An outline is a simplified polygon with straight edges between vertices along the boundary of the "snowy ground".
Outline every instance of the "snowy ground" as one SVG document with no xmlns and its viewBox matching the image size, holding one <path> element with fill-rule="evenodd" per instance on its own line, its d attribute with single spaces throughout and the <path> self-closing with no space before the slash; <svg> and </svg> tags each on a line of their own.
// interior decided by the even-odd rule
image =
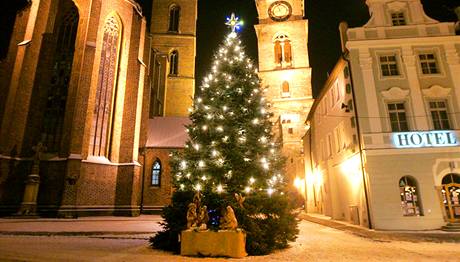
<svg viewBox="0 0 460 262">
<path fill-rule="evenodd" d="M 249 257 L 242 259 L 235 259 L 235 261 L 287 261 L 291 262 L 298 261 L 460 261 L 460 244 L 448 243 L 430 243 L 388 242 L 379 242 L 363 238 L 306 221 L 302 221 L 300 225 L 301 232 L 297 241 L 289 248 L 267 256 L 257 257 Z M 187 258 L 149 248 L 146 236 L 136 235 L 138 236 L 118 236 L 105 238 L 83 237 L 35 237 L 13 236 L 0 236 L 0 261 L 145 261 L 159 261 L 163 262 L 176 261 L 225 261 L 229 259 L 199 258 Z"/>
</svg>

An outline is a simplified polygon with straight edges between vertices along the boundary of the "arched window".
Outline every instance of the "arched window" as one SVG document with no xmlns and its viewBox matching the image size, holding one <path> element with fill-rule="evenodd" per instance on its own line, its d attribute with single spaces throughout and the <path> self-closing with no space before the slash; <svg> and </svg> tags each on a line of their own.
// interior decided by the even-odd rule
<svg viewBox="0 0 460 262">
<path fill-rule="evenodd" d="M 282 84 L 282 94 L 281 92 L 282 97 L 289 97 L 290 95 L 290 90 L 289 83 L 286 81 L 285 80 Z"/>
<path fill-rule="evenodd" d="M 116 90 L 116 81 L 118 65 L 118 59 L 120 42 L 121 26 L 117 18 L 112 16 L 106 20 L 104 28 L 101 56 L 95 102 L 90 141 L 90 155 L 99 156 L 108 156 L 111 133 L 112 119 L 112 113 L 114 106 L 114 94 Z"/>
<path fill-rule="evenodd" d="M 54 58 L 52 62 L 49 66 L 52 67 L 50 80 L 47 93 L 45 114 L 43 119 L 42 134 L 48 152 L 58 152 L 62 137 L 66 103 L 72 68 L 79 17 L 78 10 L 71 0 L 61 1 L 59 5 L 59 13 L 63 13 L 57 17 L 56 26 L 52 36 L 55 40 Z"/>
<path fill-rule="evenodd" d="M 401 205 L 403 212 L 403 216 L 418 216 L 423 215 L 421 207 L 421 203 L 419 195 L 418 188 L 416 181 L 413 177 L 405 176 L 400 179 L 399 184 L 400 191 Z"/>
<path fill-rule="evenodd" d="M 171 32 L 178 32 L 179 26 L 180 11 L 180 7 L 176 5 L 172 5 L 170 8 L 169 17 L 169 26 L 168 31 Z"/>
<path fill-rule="evenodd" d="M 161 173 L 162 169 L 160 160 L 158 159 L 156 159 L 152 167 L 151 180 L 151 185 L 154 186 L 160 186 L 161 180 Z"/>
<path fill-rule="evenodd" d="M 291 43 L 288 36 L 284 34 L 278 34 L 274 39 L 274 45 L 275 63 L 277 67 L 288 67 L 292 66 L 292 56 Z"/>
<path fill-rule="evenodd" d="M 460 222 L 460 174 L 451 173 L 443 177 L 441 190 L 443 203 L 446 216 L 450 222 Z"/>
<path fill-rule="evenodd" d="M 169 58 L 170 62 L 169 75 L 176 76 L 178 75 L 178 71 L 179 55 L 177 50 L 173 50 L 175 51 L 172 51 Z"/>
</svg>

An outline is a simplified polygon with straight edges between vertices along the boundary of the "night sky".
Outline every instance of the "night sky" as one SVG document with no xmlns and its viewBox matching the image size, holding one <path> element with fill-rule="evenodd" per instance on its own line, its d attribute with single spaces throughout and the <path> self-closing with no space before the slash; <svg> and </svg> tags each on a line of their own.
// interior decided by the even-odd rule
<svg viewBox="0 0 460 262">
<path fill-rule="evenodd" d="M 313 70 L 313 86 L 314 94 L 318 94 L 327 76 L 327 72 L 331 70 L 340 55 L 340 41 L 338 35 L 338 25 L 340 21 L 347 21 L 350 27 L 361 26 L 367 22 L 369 18 L 368 10 L 364 0 L 306 0 L 306 17 L 309 21 L 309 43 L 310 63 Z M 197 73 L 197 86 L 199 86 L 203 77 L 209 70 L 213 54 L 228 32 L 225 22 L 225 18 L 234 12 L 244 20 L 245 24 L 241 32 L 241 37 L 250 57 L 257 61 L 257 41 L 253 24 L 257 24 L 257 12 L 254 0 L 198 0 L 199 4 L 198 10 L 197 33 Z M 5 43 L 9 37 L 12 26 L 15 11 L 19 6 L 23 6 L 28 2 L 24 0 L 16 0 L 12 1 L 0 0 L 0 58 L 4 57 Z M 430 17 L 442 21 L 457 21 L 452 7 L 460 5 L 460 0 L 422 0 L 426 12 Z M 146 16 L 150 16 L 151 0 L 139 0 L 142 4 Z"/>
<path fill-rule="evenodd" d="M 364 25 L 369 20 L 369 14 L 365 0 L 305 0 L 306 17 L 309 21 L 309 43 L 310 63 L 313 70 L 312 80 L 314 95 L 318 94 L 327 77 L 327 72 L 331 70 L 341 54 L 340 42 L 338 32 L 338 24 L 342 21 L 347 21 L 350 27 L 356 27 Z M 254 0 L 199 0 L 197 43 L 197 87 L 201 82 L 202 78 L 209 70 L 213 54 L 223 39 L 228 30 L 224 24 L 227 16 L 233 11 L 244 20 L 245 24 L 241 32 L 242 40 L 250 57 L 257 60 L 257 41 L 253 24 L 257 24 L 257 12 Z M 426 12 L 430 17 L 442 21 L 456 21 L 456 16 L 451 7 L 460 5 L 460 0 L 422 0 Z"/>
</svg>

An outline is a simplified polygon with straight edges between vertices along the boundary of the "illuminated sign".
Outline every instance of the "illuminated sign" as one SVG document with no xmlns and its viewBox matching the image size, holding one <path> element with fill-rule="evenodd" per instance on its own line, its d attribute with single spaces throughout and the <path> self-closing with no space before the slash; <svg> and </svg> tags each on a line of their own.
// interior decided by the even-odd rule
<svg viewBox="0 0 460 262">
<path fill-rule="evenodd" d="M 407 132 L 393 133 L 392 139 L 393 141 L 393 145 L 398 148 L 409 148 L 432 147 L 437 147 L 456 146 L 460 145 L 456 133 L 453 131 L 430 131 L 426 132 Z"/>
</svg>

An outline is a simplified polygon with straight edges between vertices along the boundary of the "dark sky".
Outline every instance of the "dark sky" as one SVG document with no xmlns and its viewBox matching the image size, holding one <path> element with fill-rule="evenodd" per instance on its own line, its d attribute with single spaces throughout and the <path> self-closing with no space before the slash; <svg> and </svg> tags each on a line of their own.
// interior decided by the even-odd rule
<svg viewBox="0 0 460 262">
<path fill-rule="evenodd" d="M 356 27 L 365 24 L 369 18 L 368 10 L 364 0 L 306 0 L 305 6 L 306 12 L 306 17 L 309 21 L 309 44 L 310 62 L 313 69 L 313 83 L 314 95 L 318 93 L 327 76 L 327 72 L 332 69 L 341 53 L 338 32 L 338 24 L 342 21 L 347 21 L 350 27 Z M 245 24 L 241 33 L 242 40 L 248 54 L 255 60 L 257 59 L 257 41 L 253 25 L 257 23 L 257 13 L 254 0 L 199 0 L 197 43 L 197 87 L 201 82 L 202 78 L 210 67 L 213 54 L 223 39 L 228 30 L 224 24 L 226 17 L 233 11 L 244 20 Z M 455 21 L 456 17 L 453 11 L 449 7 L 460 5 L 460 0 L 422 0 L 426 13 L 433 18 L 443 21 Z"/>
<path fill-rule="evenodd" d="M 310 62 L 313 69 L 313 83 L 314 95 L 318 93 L 327 76 L 327 72 L 331 70 L 340 55 L 340 42 L 337 28 L 340 21 L 347 21 L 351 27 L 360 26 L 367 22 L 369 16 L 365 0 L 306 0 L 306 17 L 309 21 L 309 44 Z M 210 67 L 213 54 L 228 32 L 225 22 L 225 18 L 234 12 L 244 20 L 245 24 L 241 33 L 242 40 L 250 57 L 257 61 L 257 42 L 253 25 L 257 23 L 257 13 L 254 0 L 198 0 L 199 4 L 197 40 L 197 86 L 199 86 L 203 77 Z M 12 19 L 18 7 L 24 6 L 27 2 L 26 0 L 0 0 L 0 58 L 4 56 L 5 46 L 12 28 Z M 433 18 L 443 21 L 455 21 L 456 17 L 451 7 L 460 6 L 460 0 L 422 0 L 426 13 Z M 143 5 L 144 12 L 148 17 L 150 13 L 151 0 L 139 0 Z"/>
</svg>

